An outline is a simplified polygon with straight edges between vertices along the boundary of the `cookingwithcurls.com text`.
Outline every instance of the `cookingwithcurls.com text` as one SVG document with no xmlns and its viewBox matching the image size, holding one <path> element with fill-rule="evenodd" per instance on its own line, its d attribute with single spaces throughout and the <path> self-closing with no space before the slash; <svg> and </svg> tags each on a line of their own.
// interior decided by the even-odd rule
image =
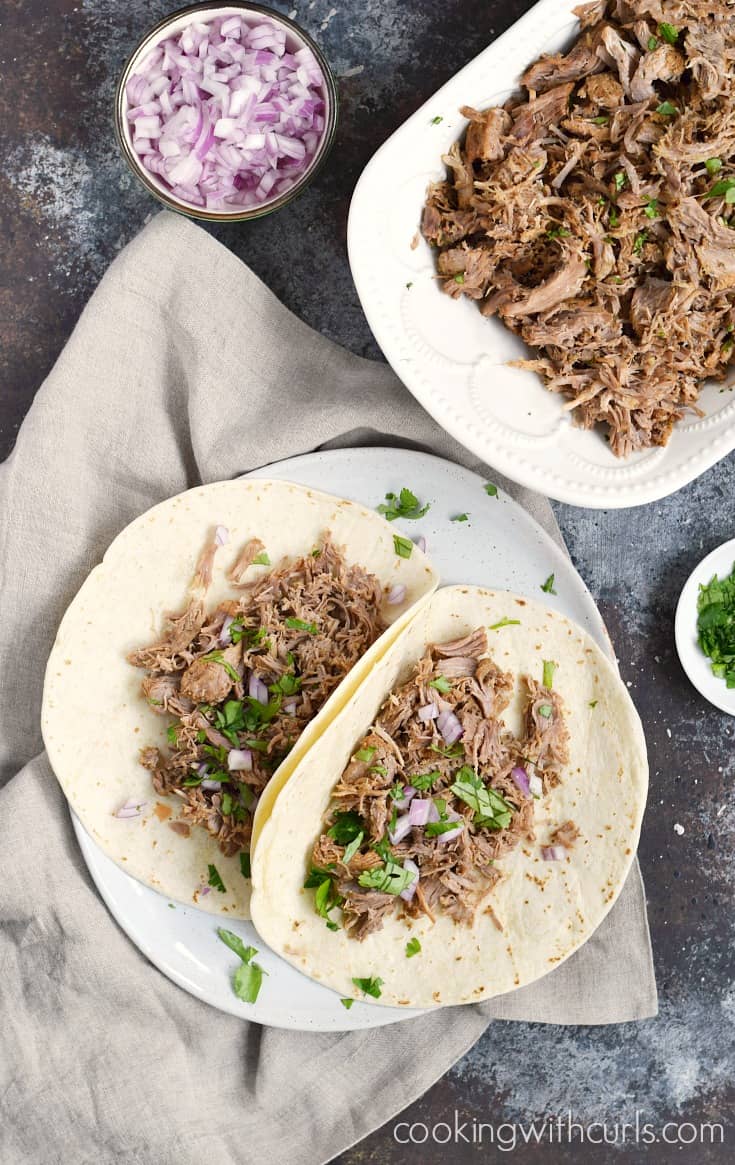
<svg viewBox="0 0 735 1165">
<path fill-rule="evenodd" d="M 498 1151 L 511 1152 L 522 1146 L 535 1145 L 557 1146 L 574 1143 L 597 1145 L 641 1145 L 664 1144 L 680 1146 L 725 1144 L 725 1131 L 723 1123 L 708 1121 L 672 1121 L 656 1124 L 647 1119 L 644 1111 L 636 1110 L 631 1120 L 579 1122 L 571 1112 L 532 1120 L 495 1123 L 464 1117 L 455 1109 L 451 1120 L 430 1122 L 400 1120 L 393 1125 L 393 1138 L 396 1143 L 407 1146 L 460 1144 L 494 1146 Z"/>
</svg>

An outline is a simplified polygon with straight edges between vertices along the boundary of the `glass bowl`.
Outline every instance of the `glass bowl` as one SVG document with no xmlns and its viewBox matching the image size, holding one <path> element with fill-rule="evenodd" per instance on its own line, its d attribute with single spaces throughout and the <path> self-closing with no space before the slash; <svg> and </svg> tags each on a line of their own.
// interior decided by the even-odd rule
<svg viewBox="0 0 735 1165">
<path fill-rule="evenodd" d="M 202 3 L 179 9 L 163 19 L 144 36 L 129 58 L 118 81 L 115 97 L 115 132 L 123 156 L 134 175 L 154 197 L 170 209 L 196 219 L 218 222 L 243 221 L 262 217 L 288 204 L 308 186 L 322 166 L 333 144 L 337 126 L 338 96 L 336 82 L 327 61 L 315 41 L 291 19 L 267 7 L 251 3 L 212 4 Z M 313 52 L 324 79 L 325 125 L 314 156 L 308 167 L 292 187 L 271 199 L 250 207 L 240 206 L 229 209 L 200 207 L 181 199 L 156 175 L 146 169 L 134 149 L 130 122 L 127 117 L 129 104 L 126 92 L 127 82 L 138 66 L 160 41 L 177 34 L 194 21 L 203 23 L 227 15 L 239 15 L 246 20 L 251 14 L 254 22 L 266 18 L 286 30 L 286 51 L 293 52 L 305 47 Z"/>
</svg>

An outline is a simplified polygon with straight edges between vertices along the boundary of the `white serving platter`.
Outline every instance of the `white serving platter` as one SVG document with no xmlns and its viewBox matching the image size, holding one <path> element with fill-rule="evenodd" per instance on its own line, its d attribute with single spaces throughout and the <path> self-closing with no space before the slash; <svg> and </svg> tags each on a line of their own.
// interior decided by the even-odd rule
<svg viewBox="0 0 735 1165">
<path fill-rule="evenodd" d="M 376 507 L 388 492 L 407 486 L 432 507 L 420 521 L 396 521 L 396 530 L 414 540 L 421 534 L 427 539 L 429 556 L 440 572 L 442 585 L 461 582 L 509 590 L 543 600 L 582 626 L 612 658 L 613 652 L 601 618 L 590 594 L 565 553 L 521 506 L 500 490 L 497 497 L 487 496 L 482 478 L 454 464 L 426 454 L 398 449 L 368 448 L 323 452 L 290 459 L 257 471 L 253 476 L 285 479 Z M 122 929 L 153 964 L 177 985 L 210 1005 L 241 1018 L 276 1027 L 312 1031 L 343 1031 L 377 1027 L 424 1013 L 357 1002 L 347 1011 L 336 993 L 304 976 L 265 947 L 251 923 L 225 919 L 173 901 L 131 877 L 97 847 L 76 817 L 72 819 L 85 861 L 103 899 Z M 216 938 L 219 924 L 234 931 L 247 943 L 259 948 L 256 960 L 268 972 L 255 1005 L 244 1004 L 233 994 L 230 981 L 238 958 Z M 541 585 L 553 572 L 555 594 L 542 594 Z M 467 512 L 468 522 L 452 522 L 452 517 Z"/>
<path fill-rule="evenodd" d="M 353 194 L 348 227 L 348 248 L 353 277 L 370 327 L 393 369 L 427 411 L 463 445 L 515 481 L 567 503 L 593 508 L 619 508 L 651 502 L 678 490 L 735 448 L 735 394 L 730 386 L 707 384 L 700 397 L 704 417 L 691 415 L 678 424 L 667 446 L 637 453 L 623 462 L 614 456 L 600 431 L 584 431 L 573 426 L 562 397 L 547 391 L 533 372 L 508 367 L 508 362 L 529 355 L 530 350 L 497 319 L 485 319 L 469 299 L 452 300 L 437 287 L 433 251 L 418 233 L 426 187 L 446 173 L 440 158 L 462 134 L 468 122 L 458 112 L 463 104 L 481 109 L 502 103 L 517 88 L 520 75 L 541 53 L 562 50 L 574 39 L 578 25 L 572 11 L 575 0 L 543 0 L 450 80 L 394 133 L 368 163 Z"/>
</svg>

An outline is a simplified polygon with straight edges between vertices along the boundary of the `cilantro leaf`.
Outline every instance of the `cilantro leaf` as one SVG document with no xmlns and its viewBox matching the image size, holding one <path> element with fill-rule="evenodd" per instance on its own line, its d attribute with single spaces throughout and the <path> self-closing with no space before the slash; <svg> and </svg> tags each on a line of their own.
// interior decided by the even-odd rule
<svg viewBox="0 0 735 1165">
<path fill-rule="evenodd" d="M 208 884 L 222 893 L 226 893 L 226 888 L 218 871 L 215 865 L 209 863 L 208 868 Z"/>
<path fill-rule="evenodd" d="M 498 630 L 506 626 L 513 625 L 520 625 L 520 620 L 508 618 L 504 616 L 500 621 L 495 624 L 489 626 L 489 630 L 494 631 Z"/>
<path fill-rule="evenodd" d="M 664 41 L 670 45 L 676 45 L 679 35 L 679 29 L 671 24 L 666 22 L 662 22 L 658 24 L 657 31 L 659 37 Z"/>
<path fill-rule="evenodd" d="M 435 689 L 441 693 L 445 694 L 451 691 L 451 683 L 443 675 L 439 675 L 436 679 L 430 681 L 428 686 Z"/>
<path fill-rule="evenodd" d="M 232 680 L 236 683 L 240 681 L 241 677 L 235 668 L 225 659 L 221 651 L 213 651 L 200 658 L 208 662 L 215 662 L 224 668 Z"/>
<path fill-rule="evenodd" d="M 178 741 L 178 737 L 177 735 L 178 725 L 170 725 L 167 729 L 167 740 L 169 745 L 176 748 Z"/>
<path fill-rule="evenodd" d="M 548 704 L 541 704 L 538 709 L 539 715 L 547 719 L 551 718 L 553 709 L 552 705 Z"/>
<path fill-rule="evenodd" d="M 342 860 L 344 865 L 349 865 L 349 863 L 358 851 L 364 839 L 364 834 L 361 830 L 345 849 Z"/>
<path fill-rule="evenodd" d="M 249 879 L 251 878 L 251 864 L 249 852 L 242 851 L 239 856 L 241 872 L 244 878 Z"/>
<path fill-rule="evenodd" d="M 406 559 L 410 559 L 413 548 L 413 544 L 411 540 L 398 535 L 394 535 L 393 538 L 394 549 L 396 554 L 400 557 Z"/>
<path fill-rule="evenodd" d="M 390 492 L 385 495 L 385 502 L 377 506 L 377 512 L 383 514 L 389 522 L 399 518 L 414 520 L 420 519 L 427 513 L 430 507 L 429 503 L 421 505 L 416 495 L 408 487 L 401 488 L 400 495 Z"/>
<path fill-rule="evenodd" d="M 551 689 L 553 685 L 553 679 L 555 671 L 558 666 L 557 662 L 544 660 L 543 663 L 543 677 L 542 681 L 544 688 Z"/>
<path fill-rule="evenodd" d="M 392 861 L 388 860 L 383 867 L 379 867 L 365 871 L 358 876 L 358 884 L 366 888 L 375 889 L 387 894 L 398 895 L 416 880 L 416 875 L 414 871 L 408 870 Z"/>
<path fill-rule="evenodd" d="M 453 522 L 467 522 L 469 517 L 468 513 L 463 513 L 453 516 L 450 520 Z"/>
<path fill-rule="evenodd" d="M 494 497 L 498 497 L 498 489 L 496 485 L 492 483 L 488 482 L 483 487 L 486 493 L 490 496 Z"/>
<path fill-rule="evenodd" d="M 221 927 L 217 929 L 217 934 L 221 941 L 240 957 L 243 962 L 248 962 L 258 953 L 257 949 L 252 946 L 246 946 L 241 938 L 231 931 Z"/>
<path fill-rule="evenodd" d="M 443 746 L 433 742 L 428 748 L 446 758 L 461 757 L 464 753 L 464 748 L 460 741 L 452 745 Z"/>
<path fill-rule="evenodd" d="M 720 158 L 715 157 L 706 160 L 705 165 L 707 171 L 710 176 L 712 176 L 721 170 L 723 164 Z"/>
<path fill-rule="evenodd" d="M 351 998 L 341 998 L 340 1001 L 344 1008 L 348 1010 L 351 1008 L 355 1000 Z"/>
<path fill-rule="evenodd" d="M 411 958 L 420 952 L 422 948 L 420 942 L 417 937 L 414 936 L 407 942 L 405 950 L 406 950 L 406 957 Z"/>
<path fill-rule="evenodd" d="M 356 811 L 335 812 L 334 822 L 327 832 L 327 836 L 333 839 L 340 845 L 347 845 L 364 832 L 365 824 L 362 817 Z"/>
<path fill-rule="evenodd" d="M 315 623 L 311 622 L 305 622 L 297 618 L 290 617 L 285 619 L 285 626 L 290 629 L 303 631 L 313 635 L 316 634 L 318 629 Z"/>
<path fill-rule="evenodd" d="M 543 592 L 555 595 L 558 594 L 554 588 L 555 575 L 552 572 L 547 578 L 540 588 Z"/>
<path fill-rule="evenodd" d="M 668 117 L 676 115 L 679 111 L 677 107 L 667 100 L 658 105 L 656 108 L 656 113 Z"/>
<path fill-rule="evenodd" d="M 233 989 L 238 998 L 244 1002 L 252 1004 L 256 1002 L 262 985 L 263 977 L 266 973 L 260 965 L 252 962 L 243 962 L 237 968 L 233 977 Z"/>
<path fill-rule="evenodd" d="M 705 196 L 705 198 L 724 197 L 726 203 L 731 204 L 735 203 L 735 179 L 721 179 L 713 185 L 710 190 Z"/>
<path fill-rule="evenodd" d="M 495 829 L 505 828 L 509 825 L 512 817 L 512 807 L 503 797 L 490 787 L 485 785 L 482 780 L 469 765 L 465 765 L 457 772 L 451 791 L 473 809 L 477 816 L 477 822 Z"/>
<path fill-rule="evenodd" d="M 368 978 L 353 977 L 352 981 L 362 992 L 375 998 L 381 998 L 381 989 L 385 982 L 380 978 L 372 976 Z"/>
<path fill-rule="evenodd" d="M 450 820 L 435 822 L 429 822 L 424 828 L 424 834 L 427 836 L 437 836 L 460 828 L 462 824 L 460 821 Z"/>
<path fill-rule="evenodd" d="M 375 747 L 366 747 L 361 749 L 354 754 L 354 759 L 355 759 L 363 763 L 370 763 L 377 751 Z"/>
<path fill-rule="evenodd" d="M 268 552 L 263 551 L 253 558 L 252 565 L 262 565 L 267 566 L 271 565 L 271 561 L 267 553 Z"/>
<path fill-rule="evenodd" d="M 411 777 L 409 782 L 411 786 L 419 791 L 428 791 L 436 781 L 440 779 L 441 773 L 437 770 L 431 772 Z"/>
</svg>

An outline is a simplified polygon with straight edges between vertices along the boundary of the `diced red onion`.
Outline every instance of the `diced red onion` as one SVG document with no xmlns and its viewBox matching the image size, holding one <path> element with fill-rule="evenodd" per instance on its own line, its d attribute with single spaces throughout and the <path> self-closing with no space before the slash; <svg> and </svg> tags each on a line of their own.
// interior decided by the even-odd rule
<svg viewBox="0 0 735 1165">
<path fill-rule="evenodd" d="M 544 861 L 559 861 L 564 859 L 566 855 L 565 847 L 560 845 L 553 845 L 551 846 L 542 847 L 541 853 Z"/>
<path fill-rule="evenodd" d="M 528 799 L 531 795 L 528 775 L 522 767 L 518 766 L 511 769 L 511 777 L 518 788 L 523 794 Z"/>
<path fill-rule="evenodd" d="M 451 745 L 461 738 L 463 734 L 463 729 L 459 720 L 451 710 L 445 710 L 440 713 L 437 719 L 437 725 L 446 745 Z"/>
<path fill-rule="evenodd" d="M 200 886 L 199 891 L 200 895 L 203 896 L 209 894 L 211 889 L 208 885 Z"/>
<path fill-rule="evenodd" d="M 419 536 L 416 540 L 416 545 L 423 553 L 427 553 L 427 539 L 423 536 Z"/>
<path fill-rule="evenodd" d="M 210 779 L 209 778 L 202 780 L 199 788 L 209 791 L 219 791 L 221 787 L 221 780 Z"/>
<path fill-rule="evenodd" d="M 415 894 L 418 885 L 420 873 L 418 865 L 410 858 L 405 858 L 403 865 L 403 869 L 414 873 L 415 877 L 405 890 L 401 891 L 399 896 L 406 901 L 411 901 Z"/>
<path fill-rule="evenodd" d="M 228 754 L 228 768 L 230 772 L 245 771 L 252 771 L 253 765 L 253 760 L 252 751 L 245 749 L 231 749 Z"/>
<path fill-rule="evenodd" d="M 289 699 L 283 703 L 283 711 L 288 715 L 292 716 L 296 715 L 297 707 L 297 701 L 294 699 Z"/>
<path fill-rule="evenodd" d="M 431 819 L 432 808 L 436 814 L 436 819 L 439 820 L 439 814 L 431 799 L 415 798 L 411 802 L 408 815 L 412 826 L 422 826 L 428 823 Z"/>
<path fill-rule="evenodd" d="M 112 815 L 119 819 L 129 819 L 141 816 L 143 809 L 148 805 L 147 801 L 142 801 L 130 798 Z"/>
<path fill-rule="evenodd" d="M 529 777 L 529 786 L 530 792 L 533 797 L 541 797 L 543 794 L 543 780 L 537 775 L 535 774 Z"/>
<path fill-rule="evenodd" d="M 266 18 L 256 25 L 240 15 L 226 15 L 203 21 L 194 19 L 179 33 L 165 38 L 147 55 L 126 83 L 127 121 L 131 129 L 133 149 L 151 173 L 181 200 L 195 206 L 214 206 L 228 211 L 256 205 L 284 194 L 306 172 L 315 156 L 325 128 L 325 79 L 310 48 L 286 52 L 286 28 Z"/>
<path fill-rule="evenodd" d="M 392 830 L 389 826 L 388 833 L 389 837 L 392 844 L 397 845 L 405 838 L 412 828 L 412 824 L 407 813 L 402 816 L 398 817 L 394 828 Z"/>
<path fill-rule="evenodd" d="M 196 773 L 201 777 L 205 777 L 209 770 L 208 765 L 204 762 L 200 762 L 196 767 Z"/>
<path fill-rule="evenodd" d="M 219 638 L 220 644 L 228 644 L 232 642 L 231 637 L 230 628 L 234 620 L 234 616 L 228 615 L 224 619 Z"/>
<path fill-rule="evenodd" d="M 438 844 L 444 844 L 457 838 L 463 831 L 465 823 L 463 818 L 453 810 L 449 810 L 447 814 L 447 820 L 459 822 L 456 829 L 449 830 L 437 835 L 436 840 Z"/>
<path fill-rule="evenodd" d="M 387 596 L 386 602 L 390 605 L 398 605 L 404 602 L 406 597 L 407 589 L 404 584 L 397 584 L 392 587 Z"/>
<path fill-rule="evenodd" d="M 228 543 L 229 537 L 229 531 L 224 525 L 217 525 L 215 532 L 215 540 L 218 546 L 222 546 Z"/>
<path fill-rule="evenodd" d="M 253 673 L 250 674 L 248 689 L 250 697 L 262 704 L 267 704 L 269 699 L 268 690 L 264 682 Z"/>
<path fill-rule="evenodd" d="M 403 795 L 393 801 L 393 805 L 400 811 L 403 811 L 408 808 L 411 800 L 416 794 L 417 790 L 410 786 L 404 786 L 403 791 Z"/>
<path fill-rule="evenodd" d="M 439 716 L 439 709 L 436 703 L 432 702 L 419 708 L 417 715 L 419 720 L 424 723 L 434 720 Z"/>
</svg>

